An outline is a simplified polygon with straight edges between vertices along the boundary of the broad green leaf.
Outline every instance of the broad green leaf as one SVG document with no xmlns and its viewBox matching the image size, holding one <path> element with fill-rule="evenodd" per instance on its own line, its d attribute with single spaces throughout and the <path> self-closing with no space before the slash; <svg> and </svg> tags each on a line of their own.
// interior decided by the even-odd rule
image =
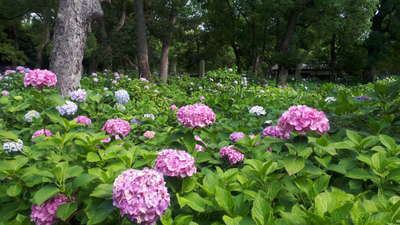
<svg viewBox="0 0 400 225">
<path fill-rule="evenodd" d="M 70 202 L 72 203 L 67 203 L 59 206 L 58 210 L 57 208 L 57 214 L 56 212 L 57 217 L 63 221 L 65 221 L 76 211 L 78 207 L 76 202 Z"/>
<path fill-rule="evenodd" d="M 362 138 L 359 134 L 355 132 L 350 130 L 346 130 L 346 134 L 349 139 L 354 143 L 358 145 L 361 142 Z"/>
<path fill-rule="evenodd" d="M 223 218 L 224 223 L 227 225 L 240 225 L 241 220 L 242 222 L 242 217 L 239 216 L 232 218 L 226 215 L 224 215 Z"/>
<path fill-rule="evenodd" d="M 21 185 L 17 184 L 13 184 L 15 185 L 12 185 L 8 187 L 6 192 L 8 196 L 12 197 L 16 197 L 17 196 L 21 193 L 22 189 Z"/>
<path fill-rule="evenodd" d="M 271 216 L 272 216 L 272 209 L 267 199 L 265 199 L 261 193 L 260 191 L 257 195 L 257 196 L 253 202 L 253 205 L 251 210 L 251 214 L 253 219 L 256 223 L 258 225 L 264 225 L 269 224 L 268 221 L 269 221 Z"/>
<path fill-rule="evenodd" d="M 207 205 L 210 204 L 209 201 L 201 197 L 198 193 L 192 192 L 187 195 L 183 196 L 179 196 L 181 195 L 177 194 L 177 199 L 180 206 L 182 208 L 187 205 L 188 206 L 194 210 L 198 212 L 204 212 Z"/>
<path fill-rule="evenodd" d="M 47 200 L 54 196 L 58 193 L 59 193 L 59 189 L 57 187 L 48 185 L 50 186 L 45 186 L 38 190 L 34 195 L 32 201 L 34 204 L 39 205 L 46 201 Z"/>
<path fill-rule="evenodd" d="M 107 199 L 111 199 L 112 195 L 113 184 L 101 184 L 97 186 L 90 195 L 90 196 L 100 198 Z"/>
<path fill-rule="evenodd" d="M 231 214 L 233 207 L 234 206 L 232 196 L 230 192 L 225 189 L 218 187 L 216 187 L 215 198 L 217 204 L 229 214 Z"/>
<path fill-rule="evenodd" d="M 284 166 L 286 170 L 290 176 L 295 174 L 299 172 L 304 168 L 305 164 L 305 160 L 301 158 L 292 157 L 288 157 L 283 160 Z"/>
</svg>

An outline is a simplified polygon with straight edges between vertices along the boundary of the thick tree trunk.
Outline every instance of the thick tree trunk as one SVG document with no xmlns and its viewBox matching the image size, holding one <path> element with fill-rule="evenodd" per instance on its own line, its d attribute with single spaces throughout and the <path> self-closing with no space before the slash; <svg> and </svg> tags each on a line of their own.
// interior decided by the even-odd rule
<svg viewBox="0 0 400 225">
<path fill-rule="evenodd" d="M 44 50 L 49 43 L 50 41 L 50 30 L 49 25 L 45 22 L 44 26 L 43 36 L 41 40 L 41 42 L 37 48 L 36 61 L 36 65 L 38 68 L 42 68 L 43 64 L 43 54 Z"/>
<path fill-rule="evenodd" d="M 99 0 L 60 0 L 59 3 L 58 13 L 56 21 L 54 37 L 54 45 L 51 57 L 50 69 L 58 75 L 58 84 L 62 95 L 64 96 L 68 95 L 70 91 L 74 90 L 80 86 L 80 82 L 82 70 L 82 62 L 84 55 L 85 42 L 86 42 L 88 27 L 92 19 L 103 15 L 100 2 Z"/>
<path fill-rule="evenodd" d="M 202 77 L 204 76 L 206 72 L 205 71 L 205 60 L 200 60 L 199 67 L 199 76 Z"/>
<path fill-rule="evenodd" d="M 297 64 L 295 72 L 295 78 L 297 81 L 301 81 L 302 78 L 301 73 L 301 72 L 303 68 L 303 64 L 302 63 L 298 63 L 300 64 Z"/>
<path fill-rule="evenodd" d="M 169 52 L 170 44 L 172 37 L 173 29 L 176 22 L 176 16 L 174 12 L 172 12 L 169 19 L 169 29 L 168 29 L 163 41 L 162 42 L 162 51 L 160 67 L 160 77 L 162 82 L 166 83 L 168 78 L 169 58 Z"/>
<path fill-rule="evenodd" d="M 151 75 L 148 58 L 148 47 L 147 43 L 146 26 L 144 14 L 144 7 L 143 0 L 135 0 L 136 10 L 136 37 L 137 43 L 136 41 L 137 53 L 138 61 L 139 75 L 147 79 L 151 79 Z"/>
<path fill-rule="evenodd" d="M 279 51 L 282 55 L 284 55 L 288 53 L 290 44 L 295 32 L 296 24 L 298 17 L 299 11 L 292 12 L 288 20 L 286 32 L 280 44 Z M 278 76 L 278 84 L 282 86 L 286 86 L 287 85 L 288 71 L 288 67 L 287 69 L 285 65 L 280 65 L 280 68 Z"/>
</svg>

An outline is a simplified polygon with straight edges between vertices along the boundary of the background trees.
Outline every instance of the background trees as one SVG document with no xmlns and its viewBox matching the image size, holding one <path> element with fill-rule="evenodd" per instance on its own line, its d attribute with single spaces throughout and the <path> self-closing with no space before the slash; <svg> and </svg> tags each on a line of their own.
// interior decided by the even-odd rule
<svg viewBox="0 0 400 225">
<path fill-rule="evenodd" d="M 266 76 L 276 75 L 279 83 L 285 85 L 289 76 L 298 76 L 305 64 L 312 67 L 322 67 L 329 71 L 331 80 L 338 76 L 348 78 L 360 78 L 364 81 L 372 81 L 376 75 L 384 73 L 397 73 L 399 69 L 399 59 L 396 54 L 399 49 L 399 0 L 339 0 L 335 1 L 313 0 L 201 0 L 194 1 L 183 0 L 115 0 L 101 2 L 105 17 L 90 25 L 83 60 L 83 68 L 86 73 L 105 69 L 116 70 L 136 70 L 142 76 L 149 77 L 152 70 L 154 77 L 166 81 L 169 74 L 187 72 L 197 75 L 200 60 L 205 60 L 207 70 L 223 67 L 236 67 L 238 71 L 262 79 Z M 54 44 L 53 39 L 58 1 L 52 0 L 0 0 L 0 58 L 2 66 L 23 64 L 33 67 L 48 67 L 50 52 Z"/>
</svg>

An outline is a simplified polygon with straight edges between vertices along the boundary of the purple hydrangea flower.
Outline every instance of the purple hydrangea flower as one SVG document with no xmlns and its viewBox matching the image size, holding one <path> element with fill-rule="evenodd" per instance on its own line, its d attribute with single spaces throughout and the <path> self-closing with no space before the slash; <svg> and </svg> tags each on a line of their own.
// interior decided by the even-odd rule
<svg viewBox="0 0 400 225">
<path fill-rule="evenodd" d="M 64 195 L 60 194 L 48 200 L 40 205 L 32 205 L 31 210 L 31 221 L 35 223 L 37 225 L 51 225 L 55 224 L 57 220 L 56 215 L 57 210 L 59 206 L 69 202 L 69 199 Z"/>
<path fill-rule="evenodd" d="M 75 103 L 70 101 L 66 101 L 66 103 L 64 105 L 58 106 L 56 108 L 60 114 L 60 115 L 64 116 L 68 116 L 73 115 L 77 112 L 78 108 L 78 107 Z"/>
<path fill-rule="evenodd" d="M 233 165 L 237 164 L 243 161 L 244 157 L 244 154 L 243 154 L 232 146 L 226 146 L 221 148 L 219 153 L 220 153 L 221 158 L 223 158 L 227 159 L 230 164 Z"/>
<path fill-rule="evenodd" d="M 265 128 L 262 133 L 263 136 L 267 136 L 274 137 L 282 139 L 289 139 L 290 137 L 290 130 L 286 130 L 278 126 L 269 126 Z"/>
<path fill-rule="evenodd" d="M 74 120 L 79 124 L 85 125 L 87 126 L 91 124 L 91 119 L 86 116 L 77 116 Z"/>
<path fill-rule="evenodd" d="M 189 177 L 196 173 L 197 170 L 195 166 L 195 160 L 191 155 L 184 151 L 180 150 L 169 149 L 165 149 L 158 153 L 155 165 L 155 169 L 160 172 L 167 176 L 174 177 Z"/>
<path fill-rule="evenodd" d="M 72 101 L 79 102 L 84 102 L 86 99 L 87 94 L 85 90 L 83 89 L 80 89 L 73 91 L 69 94 Z"/>
<path fill-rule="evenodd" d="M 111 119 L 107 120 L 102 129 L 103 130 L 107 132 L 107 134 L 117 137 L 121 136 L 124 137 L 128 135 L 130 133 L 131 129 L 129 122 L 126 121 L 122 119 L 117 119 L 119 118 L 115 119 Z"/>
<path fill-rule="evenodd" d="M 245 136 L 246 135 L 242 132 L 232 132 L 234 133 L 230 134 L 230 137 L 229 137 L 231 141 L 235 143 L 244 138 Z"/>
<path fill-rule="evenodd" d="M 177 113 L 177 118 L 180 123 L 186 127 L 191 128 L 202 128 L 208 126 L 212 124 L 216 121 L 216 117 L 215 114 L 211 108 L 205 105 L 200 103 L 198 103 L 191 105 L 187 105 L 180 108 L 179 109 Z"/>
<path fill-rule="evenodd" d="M 132 221 L 138 224 L 145 225 L 155 225 L 157 221 L 169 206 L 170 202 L 170 197 L 162 174 L 152 169 L 146 168 L 142 170 L 128 169 L 121 174 L 115 179 L 113 187 L 113 205 L 120 209 L 121 216 L 127 216 Z"/>
<path fill-rule="evenodd" d="M 41 130 L 37 130 L 32 136 L 32 139 L 34 139 L 40 136 L 44 136 L 49 137 L 53 135 L 51 131 L 47 129 L 39 129 Z"/>
</svg>

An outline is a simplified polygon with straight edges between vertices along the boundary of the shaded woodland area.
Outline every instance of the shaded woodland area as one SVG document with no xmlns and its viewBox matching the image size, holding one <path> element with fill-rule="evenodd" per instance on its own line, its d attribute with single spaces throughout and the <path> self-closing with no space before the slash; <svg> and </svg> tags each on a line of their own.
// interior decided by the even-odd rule
<svg viewBox="0 0 400 225">
<path fill-rule="evenodd" d="M 280 84 L 285 84 L 289 76 L 298 75 L 304 66 L 315 68 L 323 67 L 330 75 L 330 79 L 340 76 L 350 77 L 367 82 L 372 81 L 379 74 L 396 74 L 399 70 L 399 59 L 397 55 L 400 45 L 400 0 L 339 0 L 335 1 L 317 0 L 124 0 L 89 1 L 74 1 L 86 4 L 79 35 L 86 33 L 80 41 L 86 44 L 74 50 L 82 49 L 82 57 L 75 58 L 79 66 L 79 58 L 83 58 L 83 68 L 74 69 L 88 73 L 106 69 L 113 70 L 133 70 L 148 78 L 152 77 L 166 81 L 169 74 L 184 73 L 198 74 L 200 63 L 205 62 L 206 71 L 224 67 L 234 67 L 239 72 L 262 78 L 273 74 L 277 75 Z M 54 36 L 61 31 L 56 29 L 57 13 L 68 8 L 68 1 L 42 0 L 0 0 L 0 60 L 3 67 L 21 65 L 44 68 L 49 68 L 53 47 L 59 50 L 63 47 L 54 42 Z"/>
</svg>

